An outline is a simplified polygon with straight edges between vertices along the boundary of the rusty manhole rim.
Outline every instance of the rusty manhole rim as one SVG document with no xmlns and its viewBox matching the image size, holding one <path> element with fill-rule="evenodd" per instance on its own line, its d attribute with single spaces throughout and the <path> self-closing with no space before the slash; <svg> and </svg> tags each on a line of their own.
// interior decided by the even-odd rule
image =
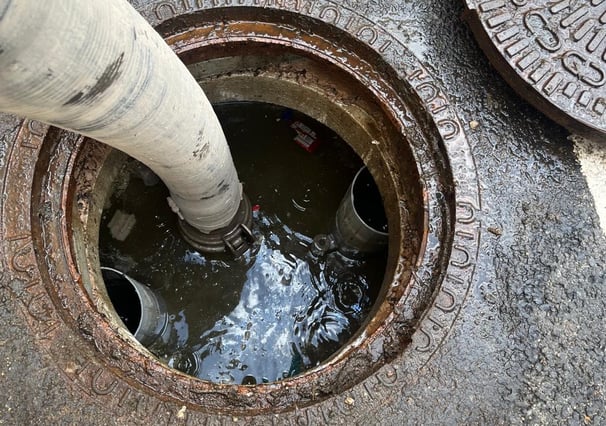
<svg viewBox="0 0 606 426">
<path fill-rule="evenodd" d="M 394 268 L 394 280 L 400 290 L 398 300 L 386 300 L 381 303 L 390 307 L 390 312 L 383 318 L 384 322 L 376 327 L 372 335 L 365 338 L 363 345 L 358 342 L 358 348 L 364 345 L 367 350 L 383 351 L 370 369 L 363 372 L 353 382 L 349 377 L 347 387 L 333 390 L 331 383 L 346 366 L 356 367 L 359 359 L 340 359 L 337 365 L 328 363 L 293 378 L 277 383 L 253 387 L 215 384 L 201 381 L 168 368 L 152 357 L 135 348 L 131 335 L 118 333 L 106 315 L 90 309 L 81 309 L 82 305 L 91 308 L 78 270 L 73 262 L 71 226 L 71 204 L 73 195 L 69 178 L 60 184 L 63 193 L 58 210 L 63 214 L 60 222 L 34 219 L 33 230 L 39 232 L 38 242 L 44 249 L 40 251 L 57 250 L 57 243 L 61 244 L 70 273 L 79 285 L 70 287 L 66 281 L 49 279 L 53 282 L 49 288 L 57 306 L 63 306 L 64 318 L 75 326 L 86 339 L 93 341 L 97 351 L 105 355 L 105 364 L 132 384 L 152 390 L 161 390 L 163 397 L 213 412 L 233 412 L 254 413 L 285 410 L 294 406 L 305 406 L 321 400 L 359 382 L 403 350 L 400 345 L 409 339 L 420 316 L 443 277 L 444 269 L 450 253 L 453 201 L 431 193 L 438 188 L 447 191 L 440 183 L 439 179 L 451 180 L 448 170 L 441 169 L 439 174 L 424 176 L 425 225 L 434 218 L 442 226 L 432 230 L 426 229 L 420 247 L 414 276 L 405 284 L 398 282 L 399 277 L 408 271 Z M 429 148 L 439 137 L 437 129 L 430 126 L 427 134 L 421 134 L 418 128 L 408 128 L 409 134 L 424 138 L 427 143 L 419 143 L 415 150 L 415 155 Z M 78 149 L 83 140 L 65 132 L 59 132 L 53 149 Z M 424 246 L 429 233 L 445 243 L 440 246 L 438 258 Z M 412 284 L 423 279 L 427 285 L 424 295 L 411 295 Z M 68 177 L 73 173 L 77 155 L 72 155 L 70 161 L 56 167 L 63 169 Z M 62 259 L 51 259 L 52 266 L 39 259 L 39 264 L 47 268 L 50 279 Z M 449 163 L 445 158 L 432 159 L 439 165 L 423 164 L 425 168 L 439 167 Z M 401 120 L 398 109 L 389 104 L 392 119 Z M 393 347 L 385 350 L 377 348 L 390 340 Z M 38 207 L 50 205 L 43 196 L 38 201 Z M 418 114 L 424 115 L 419 101 L 413 98 L 409 103 L 418 103 Z M 427 124 L 432 122 L 426 117 L 420 117 L 420 123 Z M 59 186 L 51 179 L 46 179 L 46 185 Z M 386 101 L 398 103 L 402 101 L 396 97 Z M 325 366 L 329 364 L 332 373 L 327 375 Z M 68 138 L 67 147 L 61 147 L 64 138 Z M 144 366 L 143 372 L 137 372 L 137 366 Z M 314 390 L 308 393 L 311 387 L 321 392 L 317 396 Z M 399 268 L 408 267 L 400 261 Z M 137 359 L 132 366 L 130 358 Z M 407 128 L 399 121 L 402 130 Z M 281 38 L 278 43 L 285 44 Z M 307 54 L 314 53 L 312 48 Z M 260 36 L 259 40 L 268 40 Z"/>
</svg>

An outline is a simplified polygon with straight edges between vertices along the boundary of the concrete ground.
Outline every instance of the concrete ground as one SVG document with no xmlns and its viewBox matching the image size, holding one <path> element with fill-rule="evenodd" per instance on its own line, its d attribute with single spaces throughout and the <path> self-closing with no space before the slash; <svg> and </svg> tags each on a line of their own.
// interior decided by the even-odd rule
<svg viewBox="0 0 606 426">
<path fill-rule="evenodd" d="M 504 82 L 486 60 L 460 16 L 464 7 L 457 0 L 393 1 L 346 0 L 342 2 L 388 30 L 412 50 L 442 84 L 465 126 L 478 172 L 482 205 L 480 216 L 482 234 L 475 278 L 457 319 L 439 351 L 414 375 L 380 400 L 353 401 L 364 409 L 352 418 L 333 416 L 331 423 L 376 424 L 606 424 L 606 306 L 606 196 L 606 148 L 574 137 L 524 102 Z M 155 424 L 153 418 L 126 412 L 97 401 L 68 382 L 23 326 L 24 318 L 6 291 L 7 283 L 0 287 L 0 424 Z M 294 413 L 285 413 L 272 418 L 277 424 L 300 422 Z M 245 422 L 263 424 L 267 421 L 224 416 L 222 423 Z M 0 152 L 7 149 L 8 138 L 0 136 Z M 307 415 L 311 423 L 322 424 L 324 420 Z M 396 359 L 395 368 L 405 360 Z"/>
</svg>

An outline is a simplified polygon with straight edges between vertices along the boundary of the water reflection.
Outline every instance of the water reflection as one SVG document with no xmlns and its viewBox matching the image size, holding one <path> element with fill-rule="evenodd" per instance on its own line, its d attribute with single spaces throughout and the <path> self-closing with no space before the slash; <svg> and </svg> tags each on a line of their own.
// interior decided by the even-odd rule
<svg viewBox="0 0 606 426">
<path fill-rule="evenodd" d="M 261 211 L 258 215 L 256 234 L 259 243 L 240 260 L 248 267 L 239 302 L 232 311 L 217 320 L 213 326 L 202 334 L 195 344 L 183 346 L 177 354 L 168 355 L 168 363 L 200 378 L 223 383 L 250 383 L 253 379 L 258 383 L 278 380 L 295 375 L 317 364 L 335 351 L 359 324 L 363 313 L 369 306 L 368 283 L 363 270 L 363 262 L 346 259 L 335 253 L 323 258 L 315 258 L 308 250 L 311 239 L 290 229 L 275 216 L 266 216 Z"/>
</svg>

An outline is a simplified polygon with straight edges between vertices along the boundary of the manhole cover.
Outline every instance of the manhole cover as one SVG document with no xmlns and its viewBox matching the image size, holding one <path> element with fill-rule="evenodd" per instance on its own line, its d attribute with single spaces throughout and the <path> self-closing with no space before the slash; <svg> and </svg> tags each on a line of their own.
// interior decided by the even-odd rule
<svg viewBox="0 0 606 426">
<path fill-rule="evenodd" d="M 469 10 L 468 21 L 480 45 L 493 64 L 512 87 L 527 100 L 551 118 L 573 131 L 594 138 L 606 140 L 606 0 L 560 0 L 547 2 L 539 0 L 465 0 Z"/>
</svg>

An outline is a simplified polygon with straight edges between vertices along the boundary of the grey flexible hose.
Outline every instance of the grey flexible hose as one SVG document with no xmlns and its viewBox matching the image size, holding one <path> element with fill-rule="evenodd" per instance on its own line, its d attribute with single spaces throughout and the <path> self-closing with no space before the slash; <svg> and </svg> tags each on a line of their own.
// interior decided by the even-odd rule
<svg viewBox="0 0 606 426">
<path fill-rule="evenodd" d="M 227 226 L 236 213 L 242 196 L 242 189 L 223 133 L 212 107 L 196 81 L 164 41 L 142 17 L 124 0 L 81 1 L 75 0 L 0 0 L 0 111 L 26 117 L 78 132 L 114 147 L 145 163 L 164 181 L 181 216 L 191 225 L 205 233 Z"/>
</svg>

